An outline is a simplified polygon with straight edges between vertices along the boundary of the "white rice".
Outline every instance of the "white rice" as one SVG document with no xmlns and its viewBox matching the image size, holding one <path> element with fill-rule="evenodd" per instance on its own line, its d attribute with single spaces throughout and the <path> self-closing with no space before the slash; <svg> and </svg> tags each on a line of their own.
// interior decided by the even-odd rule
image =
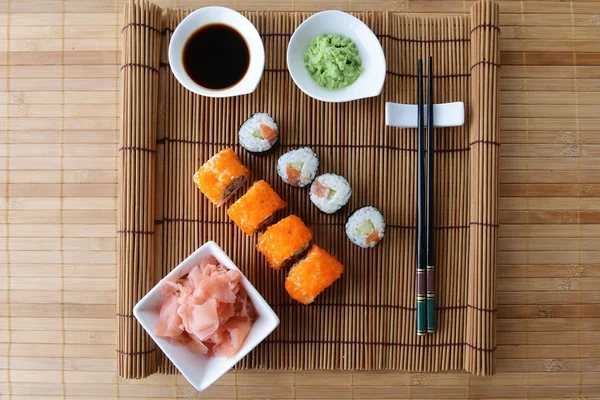
<svg viewBox="0 0 600 400">
<path fill-rule="evenodd" d="M 277 171 L 282 180 L 287 184 L 299 187 L 304 187 L 311 183 L 314 179 L 319 165 L 319 161 L 316 154 L 310 148 L 306 147 L 287 152 L 278 159 L 277 167 Z M 288 180 L 287 167 L 290 163 L 294 163 L 296 162 L 302 162 L 303 164 L 300 173 L 299 183 L 295 185 Z"/>
<path fill-rule="evenodd" d="M 374 229 L 378 231 L 378 235 L 380 240 L 384 237 L 385 227 L 384 219 L 381 213 L 377 208 L 371 206 L 367 206 L 357 210 L 349 217 L 345 227 L 346 234 L 350 241 L 360 247 L 365 248 L 374 247 L 378 242 L 367 243 L 368 234 L 361 235 L 358 231 L 365 221 L 370 220 L 373 225 Z"/>
<path fill-rule="evenodd" d="M 262 124 L 266 125 L 273 129 L 279 133 L 277 125 L 269 114 L 265 113 L 256 113 L 245 121 L 240 128 L 239 133 L 239 141 L 241 146 L 245 149 L 251 152 L 264 152 L 269 150 L 276 144 L 279 139 L 279 137 L 272 143 L 265 139 L 254 136 L 253 133 L 257 130 L 259 130 Z"/>
<path fill-rule="evenodd" d="M 352 192 L 350 185 L 346 179 L 338 175 L 329 173 L 318 176 L 313 182 L 310 192 L 310 198 L 313 203 L 320 210 L 325 213 L 330 214 L 334 213 L 348 203 Z M 330 200 L 327 195 L 323 197 L 318 197 L 315 192 L 318 185 L 325 186 L 330 190 L 335 190 L 335 195 L 334 193 Z"/>
</svg>

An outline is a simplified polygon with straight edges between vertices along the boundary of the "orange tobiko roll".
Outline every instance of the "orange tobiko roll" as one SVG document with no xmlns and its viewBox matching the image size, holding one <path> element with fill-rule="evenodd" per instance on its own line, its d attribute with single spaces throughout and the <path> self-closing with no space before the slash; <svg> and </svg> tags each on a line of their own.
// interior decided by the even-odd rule
<svg viewBox="0 0 600 400">
<path fill-rule="evenodd" d="M 195 184 L 210 201 L 218 207 L 225 203 L 246 181 L 250 175 L 250 170 L 242 164 L 240 160 L 231 148 L 226 148 L 215 155 L 207 161 L 202 166 L 196 173 L 193 178 Z"/>
<path fill-rule="evenodd" d="M 313 245 L 304 259 L 298 262 L 290 271 L 285 282 L 285 287 L 290 296 L 295 300 L 306 305 L 312 303 L 316 297 L 342 275 L 344 267 L 339 260 L 321 248 L 316 245 Z"/>
<path fill-rule="evenodd" d="M 312 238 L 312 234 L 309 228 L 303 222 L 300 218 L 294 215 L 290 215 L 268 228 L 264 233 L 260 235 L 256 248 L 266 257 L 273 269 L 278 270 L 297 256 L 307 249 Z"/>
<path fill-rule="evenodd" d="M 232 220 L 238 225 L 238 227 L 248 235 L 251 235 L 263 227 L 269 224 L 273 216 L 276 211 L 285 207 L 287 203 L 279 197 L 279 196 L 270 186 L 266 181 L 262 180 L 254 183 L 251 188 L 228 209 L 227 213 Z"/>
</svg>

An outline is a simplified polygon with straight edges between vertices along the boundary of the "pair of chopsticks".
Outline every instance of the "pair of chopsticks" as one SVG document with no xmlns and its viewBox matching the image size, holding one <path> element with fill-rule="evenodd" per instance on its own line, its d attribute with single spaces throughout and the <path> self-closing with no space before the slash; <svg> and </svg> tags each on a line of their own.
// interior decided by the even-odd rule
<svg viewBox="0 0 600 400">
<path fill-rule="evenodd" d="M 421 336 L 435 331 L 435 315 L 434 284 L 435 272 L 434 268 L 435 248 L 434 243 L 434 177 L 434 134 L 433 111 L 433 82 L 432 57 L 430 56 L 428 62 L 428 88 L 427 111 L 427 168 L 425 172 L 425 158 L 424 109 L 423 68 L 421 58 L 417 62 L 418 76 L 418 120 L 417 127 L 418 131 L 417 206 L 418 215 L 417 228 L 417 322 L 417 334 Z"/>
</svg>

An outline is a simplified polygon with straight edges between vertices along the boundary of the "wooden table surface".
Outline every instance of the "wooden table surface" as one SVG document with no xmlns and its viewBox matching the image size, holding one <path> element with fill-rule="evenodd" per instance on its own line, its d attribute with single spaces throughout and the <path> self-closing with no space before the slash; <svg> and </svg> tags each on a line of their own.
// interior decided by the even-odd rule
<svg viewBox="0 0 600 400">
<path fill-rule="evenodd" d="M 124 0 L 1 0 L 0 5 L 0 171 L 3 198 L 0 248 L 0 399 L 127 398 L 182 398 L 199 396 L 181 376 L 155 376 L 138 382 L 116 379 L 114 356 L 115 346 L 116 198 L 121 8 Z M 326 371 L 300 372 L 231 372 L 202 395 L 207 398 L 284 398 L 513 399 L 600 399 L 600 1 L 506 1 L 501 1 L 501 174 L 497 376 L 482 378 L 460 373 L 352 372 Z M 242 10 L 316 10 L 332 8 L 347 10 L 381 10 L 425 14 L 456 14 L 469 12 L 470 1 L 380 0 L 219 0 L 210 2 Z M 202 0 L 160 1 L 161 6 L 196 8 L 210 3 Z"/>
</svg>

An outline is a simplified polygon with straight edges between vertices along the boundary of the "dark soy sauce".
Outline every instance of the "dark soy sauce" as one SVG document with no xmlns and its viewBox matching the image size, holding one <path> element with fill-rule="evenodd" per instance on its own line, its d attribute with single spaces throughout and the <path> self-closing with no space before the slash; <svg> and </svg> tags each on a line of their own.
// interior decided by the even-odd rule
<svg viewBox="0 0 600 400">
<path fill-rule="evenodd" d="M 184 46 L 183 53 L 183 65 L 186 72 L 193 81 L 203 87 L 210 89 L 226 89 L 238 83 L 245 75 L 248 69 L 250 61 L 249 49 L 245 40 L 237 30 L 225 24 L 216 23 L 204 26 L 195 31 L 188 39 Z"/>
</svg>

